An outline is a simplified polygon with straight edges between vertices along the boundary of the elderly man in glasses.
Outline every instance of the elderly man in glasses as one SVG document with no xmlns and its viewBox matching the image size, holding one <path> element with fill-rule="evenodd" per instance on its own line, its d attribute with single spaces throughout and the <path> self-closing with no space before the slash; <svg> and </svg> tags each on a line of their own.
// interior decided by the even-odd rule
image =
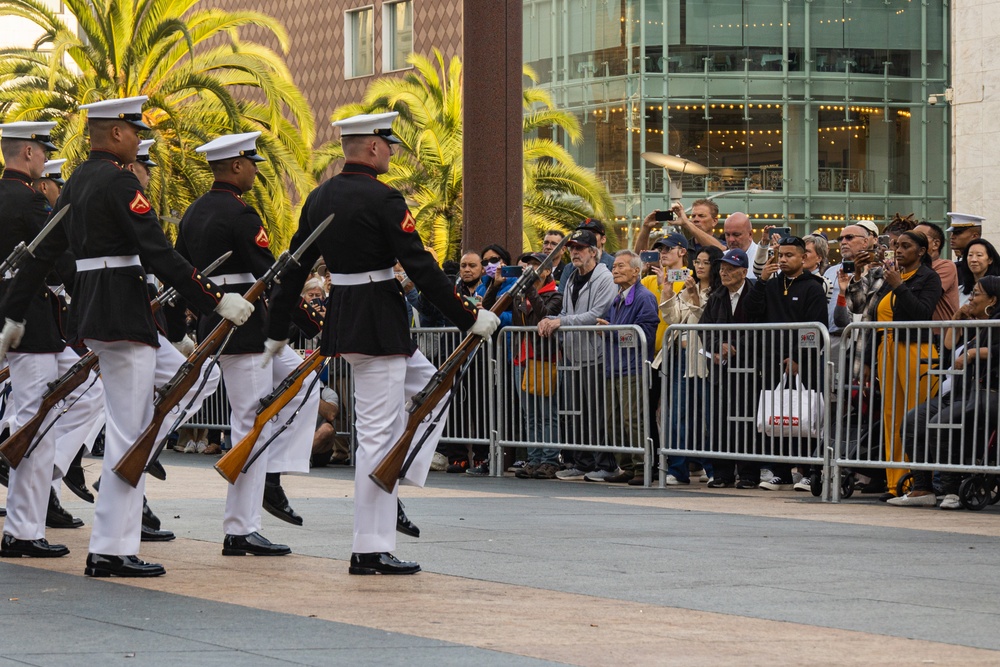
<svg viewBox="0 0 1000 667">
<path fill-rule="evenodd" d="M 834 313 L 840 294 L 838 275 L 844 265 L 844 259 L 851 263 L 859 254 L 869 251 L 870 239 L 874 238 L 866 228 L 859 225 L 848 225 L 841 230 L 839 237 L 839 245 L 841 256 L 841 263 L 830 266 L 824 274 L 831 286 L 831 290 L 828 303 L 828 324 L 831 337 L 839 337 L 843 327 L 837 326 L 834 321 Z"/>
</svg>

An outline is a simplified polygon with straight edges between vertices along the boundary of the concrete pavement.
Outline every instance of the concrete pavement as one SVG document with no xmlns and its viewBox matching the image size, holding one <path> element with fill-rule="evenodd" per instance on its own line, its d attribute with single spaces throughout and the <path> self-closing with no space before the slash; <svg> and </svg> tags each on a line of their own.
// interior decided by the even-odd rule
<svg viewBox="0 0 1000 667">
<path fill-rule="evenodd" d="M 889 507 L 863 495 L 832 506 L 805 494 L 705 489 L 704 484 L 661 490 L 578 482 L 481 478 L 433 473 L 426 489 L 403 488 L 408 513 L 423 531 L 419 541 L 400 535 L 396 555 L 421 562 L 425 572 L 411 577 L 351 577 L 347 573 L 352 524 L 352 469 L 328 468 L 283 483 L 305 525 L 298 529 L 264 514 L 264 535 L 291 546 L 295 554 L 282 558 L 222 558 L 220 551 L 225 482 L 211 469 L 211 457 L 168 453 L 168 481 L 146 483 L 151 504 L 177 541 L 143 545 L 142 557 L 165 564 L 167 576 L 148 580 L 92 580 L 82 575 L 93 508 L 64 493 L 64 505 L 89 525 L 80 530 L 49 531 L 49 541 L 66 543 L 73 552 L 63 560 L 0 560 L 0 665 L 283 665 L 513 665 L 566 664 L 765 665 L 1000 664 L 1000 510 L 995 506 L 978 513 Z M 88 478 L 93 481 L 101 462 L 88 458 Z"/>
</svg>

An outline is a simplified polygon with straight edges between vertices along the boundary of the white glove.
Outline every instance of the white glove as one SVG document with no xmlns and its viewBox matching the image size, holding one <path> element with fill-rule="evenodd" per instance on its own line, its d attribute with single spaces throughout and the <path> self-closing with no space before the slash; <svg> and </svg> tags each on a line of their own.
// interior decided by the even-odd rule
<svg viewBox="0 0 1000 667">
<path fill-rule="evenodd" d="M 475 334 L 486 338 L 490 337 L 500 324 L 500 320 L 497 315 L 488 310 L 480 309 L 478 312 L 476 321 L 469 330 L 469 334 Z"/>
<path fill-rule="evenodd" d="M 225 319 L 239 326 L 243 324 L 247 321 L 254 310 L 254 306 L 240 295 L 233 293 L 225 293 L 222 297 L 215 309 L 215 312 Z"/>
<path fill-rule="evenodd" d="M 189 357 L 194 351 L 196 346 L 194 342 L 190 337 L 185 335 L 181 340 L 172 343 L 174 347 L 186 357 Z"/>
<path fill-rule="evenodd" d="M 25 326 L 24 322 L 15 322 L 7 318 L 0 334 L 0 359 L 4 358 L 10 349 L 15 349 L 19 346 L 25 331 Z"/>
<path fill-rule="evenodd" d="M 265 368 L 271 361 L 288 343 L 288 339 L 282 340 L 276 340 L 268 338 L 264 344 L 263 362 L 262 360 L 261 368 Z"/>
</svg>

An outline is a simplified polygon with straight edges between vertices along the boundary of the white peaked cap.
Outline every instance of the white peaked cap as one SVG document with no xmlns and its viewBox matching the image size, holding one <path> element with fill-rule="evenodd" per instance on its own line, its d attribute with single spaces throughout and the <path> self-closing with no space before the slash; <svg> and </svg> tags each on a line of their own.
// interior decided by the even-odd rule
<svg viewBox="0 0 1000 667">
<path fill-rule="evenodd" d="M 208 162 L 212 162 L 239 157 L 245 157 L 255 162 L 261 162 L 265 159 L 257 154 L 256 145 L 256 140 L 262 133 L 257 131 L 253 132 L 225 135 L 219 137 L 197 148 L 195 152 L 204 153 Z"/>
<path fill-rule="evenodd" d="M 40 144 L 47 150 L 57 150 L 57 148 L 50 140 L 50 132 L 56 126 L 56 122 L 46 122 L 19 121 L 5 124 L 0 124 L 0 139 L 17 139 L 34 141 Z"/>
<path fill-rule="evenodd" d="M 44 162 L 42 178 L 50 179 L 59 182 L 60 184 L 64 183 L 62 176 L 62 166 L 68 161 L 65 159 L 55 159 Z"/>
<path fill-rule="evenodd" d="M 106 120 L 123 120 L 141 129 L 151 130 L 142 120 L 142 106 L 148 99 L 147 95 L 126 98 L 112 99 L 81 105 L 79 109 L 88 111 L 88 119 L 95 120 L 99 119 Z"/>
<path fill-rule="evenodd" d="M 374 135 L 379 136 L 392 143 L 401 143 L 400 139 L 392 133 L 392 124 L 399 113 L 394 111 L 378 114 L 363 114 L 332 122 L 332 126 L 340 128 L 342 136 L 359 136 Z"/>
<path fill-rule="evenodd" d="M 956 212 L 948 212 L 947 215 L 951 220 L 951 226 L 945 231 L 950 232 L 955 231 L 956 228 L 964 228 L 982 225 L 986 218 L 981 216 Z"/>
</svg>

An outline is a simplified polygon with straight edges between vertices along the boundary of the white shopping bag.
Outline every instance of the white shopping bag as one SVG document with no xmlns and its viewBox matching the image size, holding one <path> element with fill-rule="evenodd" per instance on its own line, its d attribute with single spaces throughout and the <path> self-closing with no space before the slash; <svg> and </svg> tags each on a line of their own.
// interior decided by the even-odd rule
<svg viewBox="0 0 1000 667">
<path fill-rule="evenodd" d="M 813 438 L 818 437 L 823 425 L 825 406 L 823 397 L 820 392 L 802 387 L 800 375 L 795 374 L 795 387 L 790 387 L 787 374 L 783 374 L 778 386 L 771 390 L 764 390 L 760 392 L 756 418 L 757 430 L 767 436 L 774 436 Z"/>
</svg>

